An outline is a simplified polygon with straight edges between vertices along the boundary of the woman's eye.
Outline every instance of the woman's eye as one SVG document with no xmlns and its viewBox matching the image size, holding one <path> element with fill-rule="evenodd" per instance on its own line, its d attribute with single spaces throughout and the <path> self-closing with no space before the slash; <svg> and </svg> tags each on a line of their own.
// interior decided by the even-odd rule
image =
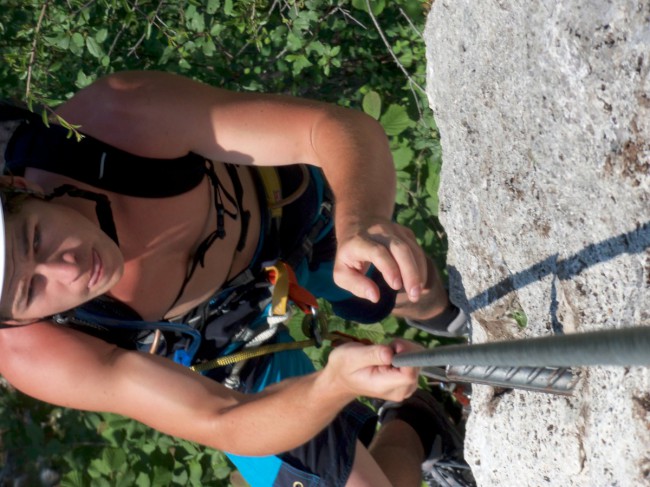
<svg viewBox="0 0 650 487">
<path fill-rule="evenodd" d="M 37 225 L 37 227 L 35 227 L 34 235 L 32 245 L 34 253 L 35 252 L 37 252 L 40 246 L 41 240 L 40 229 Z"/>
<path fill-rule="evenodd" d="M 28 290 L 27 291 L 27 299 L 26 303 L 29 307 L 34 301 L 34 300 L 38 299 L 41 290 L 43 286 L 43 282 L 41 281 L 42 277 L 38 275 L 34 275 L 30 281 Z"/>
<path fill-rule="evenodd" d="M 27 294 L 27 306 L 29 306 L 32 302 L 34 298 L 34 293 L 35 283 L 33 277 L 30 282 Z"/>
</svg>

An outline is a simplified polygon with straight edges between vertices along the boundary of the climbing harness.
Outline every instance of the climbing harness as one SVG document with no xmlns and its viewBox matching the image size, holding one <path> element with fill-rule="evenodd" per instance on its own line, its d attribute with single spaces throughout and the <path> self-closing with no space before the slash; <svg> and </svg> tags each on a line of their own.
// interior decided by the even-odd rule
<svg viewBox="0 0 650 487">
<path fill-rule="evenodd" d="M 264 272 L 272 287 L 271 303 L 266 318 L 266 326 L 262 326 L 252 329 L 248 326 L 242 330 L 234 337 L 233 341 L 243 343 L 243 349 L 235 353 L 189 367 L 196 372 L 205 372 L 209 370 L 227 365 L 235 365 L 224 383 L 228 386 L 234 388 L 238 387 L 240 380 L 239 375 L 247 360 L 278 351 L 290 349 L 295 347 L 296 343 L 283 343 L 265 344 L 275 337 L 281 325 L 286 323 L 292 316 L 289 300 L 296 304 L 307 315 L 316 320 L 318 304 L 315 297 L 306 290 L 298 285 L 295 275 L 292 269 L 282 261 L 278 261 L 263 268 Z"/>
<path fill-rule="evenodd" d="M 234 340 L 242 340 L 245 344 L 242 350 L 208 361 L 190 366 L 192 370 L 202 373 L 217 368 L 236 364 L 225 384 L 233 387 L 238 385 L 238 374 L 247 360 L 282 351 L 303 349 L 312 346 L 321 347 L 325 339 L 340 341 L 357 341 L 368 344 L 368 340 L 360 340 L 347 334 L 335 331 L 331 333 L 327 328 L 327 318 L 319 312 L 319 308 L 316 298 L 307 290 L 298 284 L 294 271 L 289 265 L 282 261 L 278 261 L 263 268 L 272 287 L 272 296 L 266 319 L 268 325 L 260 331 L 247 329 L 239 334 Z M 280 325 L 285 325 L 292 316 L 290 301 L 304 313 L 302 332 L 310 338 L 298 342 L 268 343 L 278 332 Z"/>
</svg>

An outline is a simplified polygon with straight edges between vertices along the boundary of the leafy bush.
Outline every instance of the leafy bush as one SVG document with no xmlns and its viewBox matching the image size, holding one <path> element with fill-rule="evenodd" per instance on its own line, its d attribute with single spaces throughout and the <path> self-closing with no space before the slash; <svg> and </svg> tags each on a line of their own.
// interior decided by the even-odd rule
<svg viewBox="0 0 650 487">
<path fill-rule="evenodd" d="M 279 92 L 318 99 L 366 111 L 381 122 L 389 136 L 398 176 L 397 220 L 413 229 L 426 250 L 443 265 L 445 252 L 444 235 L 435 215 L 441 158 L 437 129 L 424 94 L 425 48 L 421 34 L 427 7 L 419 0 L 218 0 L 68 0 L 61 2 L 38 0 L 2 0 L 0 12 L 0 98 L 22 100 L 33 106 L 54 107 L 104 74 L 129 69 L 154 69 L 179 73 L 211 84 L 235 90 Z M 39 404 L 9 389 L 0 400 L 2 439 L 6 463 L 0 477 L 5 481 L 23 477 L 28 485 L 54 485 L 59 471 L 62 486 L 102 485 L 234 485 L 237 481 L 221 454 L 161 435 L 130 421 L 105 414 L 78 413 Z M 426 340 L 391 317 L 382 324 L 358 332 L 379 340 L 394 334 Z M 347 329 L 350 324 L 334 319 L 332 326 Z M 322 351 L 310 351 L 317 362 L 322 360 Z M 55 480 L 48 484 L 44 471 Z"/>
</svg>

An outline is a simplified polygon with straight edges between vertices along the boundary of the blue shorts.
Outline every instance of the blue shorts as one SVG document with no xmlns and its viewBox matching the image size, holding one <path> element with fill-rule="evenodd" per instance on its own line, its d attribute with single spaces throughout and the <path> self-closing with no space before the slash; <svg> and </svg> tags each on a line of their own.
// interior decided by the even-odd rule
<svg viewBox="0 0 650 487">
<path fill-rule="evenodd" d="M 282 486 L 325 487 L 342 487 L 346 484 L 354 462 L 357 438 L 364 444 L 368 445 L 375 431 L 376 417 L 372 410 L 356 400 L 349 405 L 320 433 L 302 446 L 278 455 L 262 457 L 247 457 L 227 454 L 229 458 L 252 487 L 278 487 Z M 308 374 L 314 370 L 311 360 L 301 351 L 287 351 L 274 354 L 267 360 L 261 360 L 248 378 L 250 385 L 245 392 L 253 393 L 258 392 L 267 386 L 286 378 Z M 291 340 L 287 332 L 282 332 L 279 341 L 287 341 Z"/>
</svg>

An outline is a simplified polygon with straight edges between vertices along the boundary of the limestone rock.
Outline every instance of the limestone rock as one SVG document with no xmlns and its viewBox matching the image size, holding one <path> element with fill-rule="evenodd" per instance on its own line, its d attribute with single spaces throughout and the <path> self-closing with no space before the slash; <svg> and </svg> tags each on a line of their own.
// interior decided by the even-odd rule
<svg viewBox="0 0 650 487">
<path fill-rule="evenodd" d="M 444 162 L 441 182 L 440 215 L 448 235 L 452 300 L 471 313 L 474 342 L 636 326 L 650 326 L 650 39 L 650 4 L 644 1 L 622 0 L 563 1 L 437 0 L 432 5 L 426 31 L 429 98 L 440 130 Z M 650 486 L 650 370 L 642 367 L 592 367 L 579 369 L 580 381 L 572 398 L 520 391 L 499 394 L 489 386 L 475 386 L 466 442 L 467 456 L 479 486 Z M 522 330 L 512 317 L 526 315 L 528 325 Z"/>
</svg>

